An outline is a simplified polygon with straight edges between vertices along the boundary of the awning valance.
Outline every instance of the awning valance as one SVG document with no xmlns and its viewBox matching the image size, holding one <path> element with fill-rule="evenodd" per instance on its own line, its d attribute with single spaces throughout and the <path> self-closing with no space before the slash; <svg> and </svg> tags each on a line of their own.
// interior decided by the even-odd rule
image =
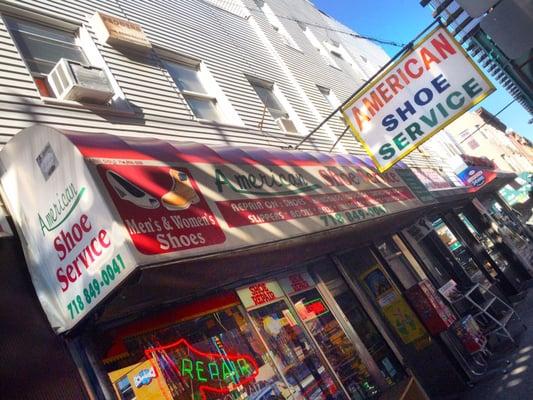
<svg viewBox="0 0 533 400">
<path fill-rule="evenodd" d="M 35 289 L 52 326 L 59 332 L 72 328 L 139 266 L 155 265 L 271 244 L 354 225 L 423 207 L 413 183 L 395 169 L 379 175 L 368 162 L 351 155 L 224 146 L 215 146 L 100 134 L 74 133 L 37 125 L 20 132 L 0 151 L 1 179 L 5 200 L 20 235 Z"/>
</svg>

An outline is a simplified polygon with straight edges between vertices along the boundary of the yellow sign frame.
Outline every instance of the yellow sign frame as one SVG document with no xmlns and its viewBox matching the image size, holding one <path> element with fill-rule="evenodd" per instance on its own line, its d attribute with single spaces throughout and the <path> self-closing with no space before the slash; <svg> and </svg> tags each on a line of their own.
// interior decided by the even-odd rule
<svg viewBox="0 0 533 400">
<path fill-rule="evenodd" d="M 495 87 L 482 71 L 479 66 L 475 63 L 458 41 L 451 35 L 445 27 L 438 26 L 419 40 L 416 44 L 394 63 L 382 72 L 371 81 L 366 84 L 366 88 L 358 93 L 345 105 L 341 109 L 342 114 L 345 121 L 358 141 L 369 156 L 380 173 L 385 172 L 398 162 L 404 158 L 423 144 L 444 128 L 453 122 L 474 106 L 479 103 L 495 91 Z M 427 134 L 418 142 L 412 145 L 405 150 L 400 157 L 382 166 L 374 155 L 374 154 L 359 132 L 352 123 L 346 112 L 354 103 L 376 86 L 376 84 L 394 68 L 398 65 L 424 43 L 430 37 L 435 34 L 438 30 L 442 30 L 448 38 L 452 41 L 465 57 L 466 59 L 478 73 L 490 89 L 476 97 L 460 109 L 456 115 L 439 125 Z"/>
</svg>

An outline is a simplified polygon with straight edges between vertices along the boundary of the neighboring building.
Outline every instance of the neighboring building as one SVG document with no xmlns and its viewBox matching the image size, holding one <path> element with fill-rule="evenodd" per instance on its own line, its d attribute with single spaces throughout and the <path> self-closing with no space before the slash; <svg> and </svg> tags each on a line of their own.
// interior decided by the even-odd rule
<svg viewBox="0 0 533 400">
<path fill-rule="evenodd" d="M 403 393 L 405 397 L 451 396 L 484 373 L 484 364 L 471 357 L 473 343 L 464 342 L 464 315 L 446 305 L 436 289 L 451 284 L 464 293 L 473 293 L 479 284 L 491 284 L 500 295 L 513 300 L 523 297 L 530 271 L 492 224 L 495 191 L 515 176 L 490 170 L 482 185 L 465 187 L 454 178 L 442 150 L 416 151 L 385 173 L 379 175 L 354 138 L 346 134 L 334 153 L 328 152 L 346 128 L 343 121 L 335 116 L 297 151 L 291 149 L 389 60 L 384 51 L 318 10 L 308 0 L 40 0 L 0 0 L 0 192 L 16 232 L 11 237 L 0 213 L 0 257 L 5 261 L 0 271 L 0 355 L 0 394 L 7 399 L 166 399 L 374 399 Z"/>
<path fill-rule="evenodd" d="M 506 133 L 507 127 L 498 119 L 481 107 L 474 112 L 468 112 L 445 128 L 448 135 L 462 153 L 479 157 L 486 157 L 495 162 L 498 168 L 502 170 L 516 173 L 533 171 L 533 167 L 531 153 L 531 147 L 526 139 L 516 133 L 510 134 Z"/>
<path fill-rule="evenodd" d="M 533 158 L 533 143 L 529 140 L 523 136 L 514 131 L 509 129 L 506 133 L 509 138 L 514 144 L 518 149 L 522 156 L 532 162 Z"/>
<path fill-rule="evenodd" d="M 531 35 L 531 27 L 533 23 L 533 5 L 532 1 L 508 0 L 504 1 L 486 0 L 420 0 L 420 5 L 432 7 L 434 17 L 440 17 L 444 24 L 452 28 L 452 32 L 465 47 L 471 56 L 476 58 L 483 68 L 495 78 L 529 113 L 533 115 L 533 81 L 531 52 L 533 48 L 533 35 Z"/>
</svg>

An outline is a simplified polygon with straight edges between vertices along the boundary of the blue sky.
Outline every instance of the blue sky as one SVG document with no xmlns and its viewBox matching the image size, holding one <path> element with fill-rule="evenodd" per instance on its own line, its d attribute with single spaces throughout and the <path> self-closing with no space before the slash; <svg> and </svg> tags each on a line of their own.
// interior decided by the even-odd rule
<svg viewBox="0 0 533 400">
<path fill-rule="evenodd" d="M 419 0 L 311 0 L 320 9 L 360 34 L 401 43 L 407 43 L 433 21 L 430 8 L 420 6 Z M 531 117 L 520 105 L 515 102 L 498 116 L 506 125 L 533 141 L 533 124 L 527 124 Z M 473 109 L 482 106 L 493 114 L 499 111 L 513 99 L 510 95 L 488 75 L 497 88 L 497 90 Z M 400 49 L 396 47 L 382 45 L 385 51 L 392 56 Z"/>
</svg>

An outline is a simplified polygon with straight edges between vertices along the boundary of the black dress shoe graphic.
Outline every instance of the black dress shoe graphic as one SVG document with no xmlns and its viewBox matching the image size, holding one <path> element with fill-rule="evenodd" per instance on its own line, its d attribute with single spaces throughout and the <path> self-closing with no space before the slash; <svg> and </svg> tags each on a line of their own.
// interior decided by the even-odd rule
<svg viewBox="0 0 533 400">
<path fill-rule="evenodd" d="M 126 179 L 114 171 L 107 170 L 106 176 L 110 184 L 121 199 L 132 203 L 139 207 L 147 209 L 155 209 L 160 206 L 160 202 L 155 198 L 150 195 L 131 182 Z"/>
</svg>

